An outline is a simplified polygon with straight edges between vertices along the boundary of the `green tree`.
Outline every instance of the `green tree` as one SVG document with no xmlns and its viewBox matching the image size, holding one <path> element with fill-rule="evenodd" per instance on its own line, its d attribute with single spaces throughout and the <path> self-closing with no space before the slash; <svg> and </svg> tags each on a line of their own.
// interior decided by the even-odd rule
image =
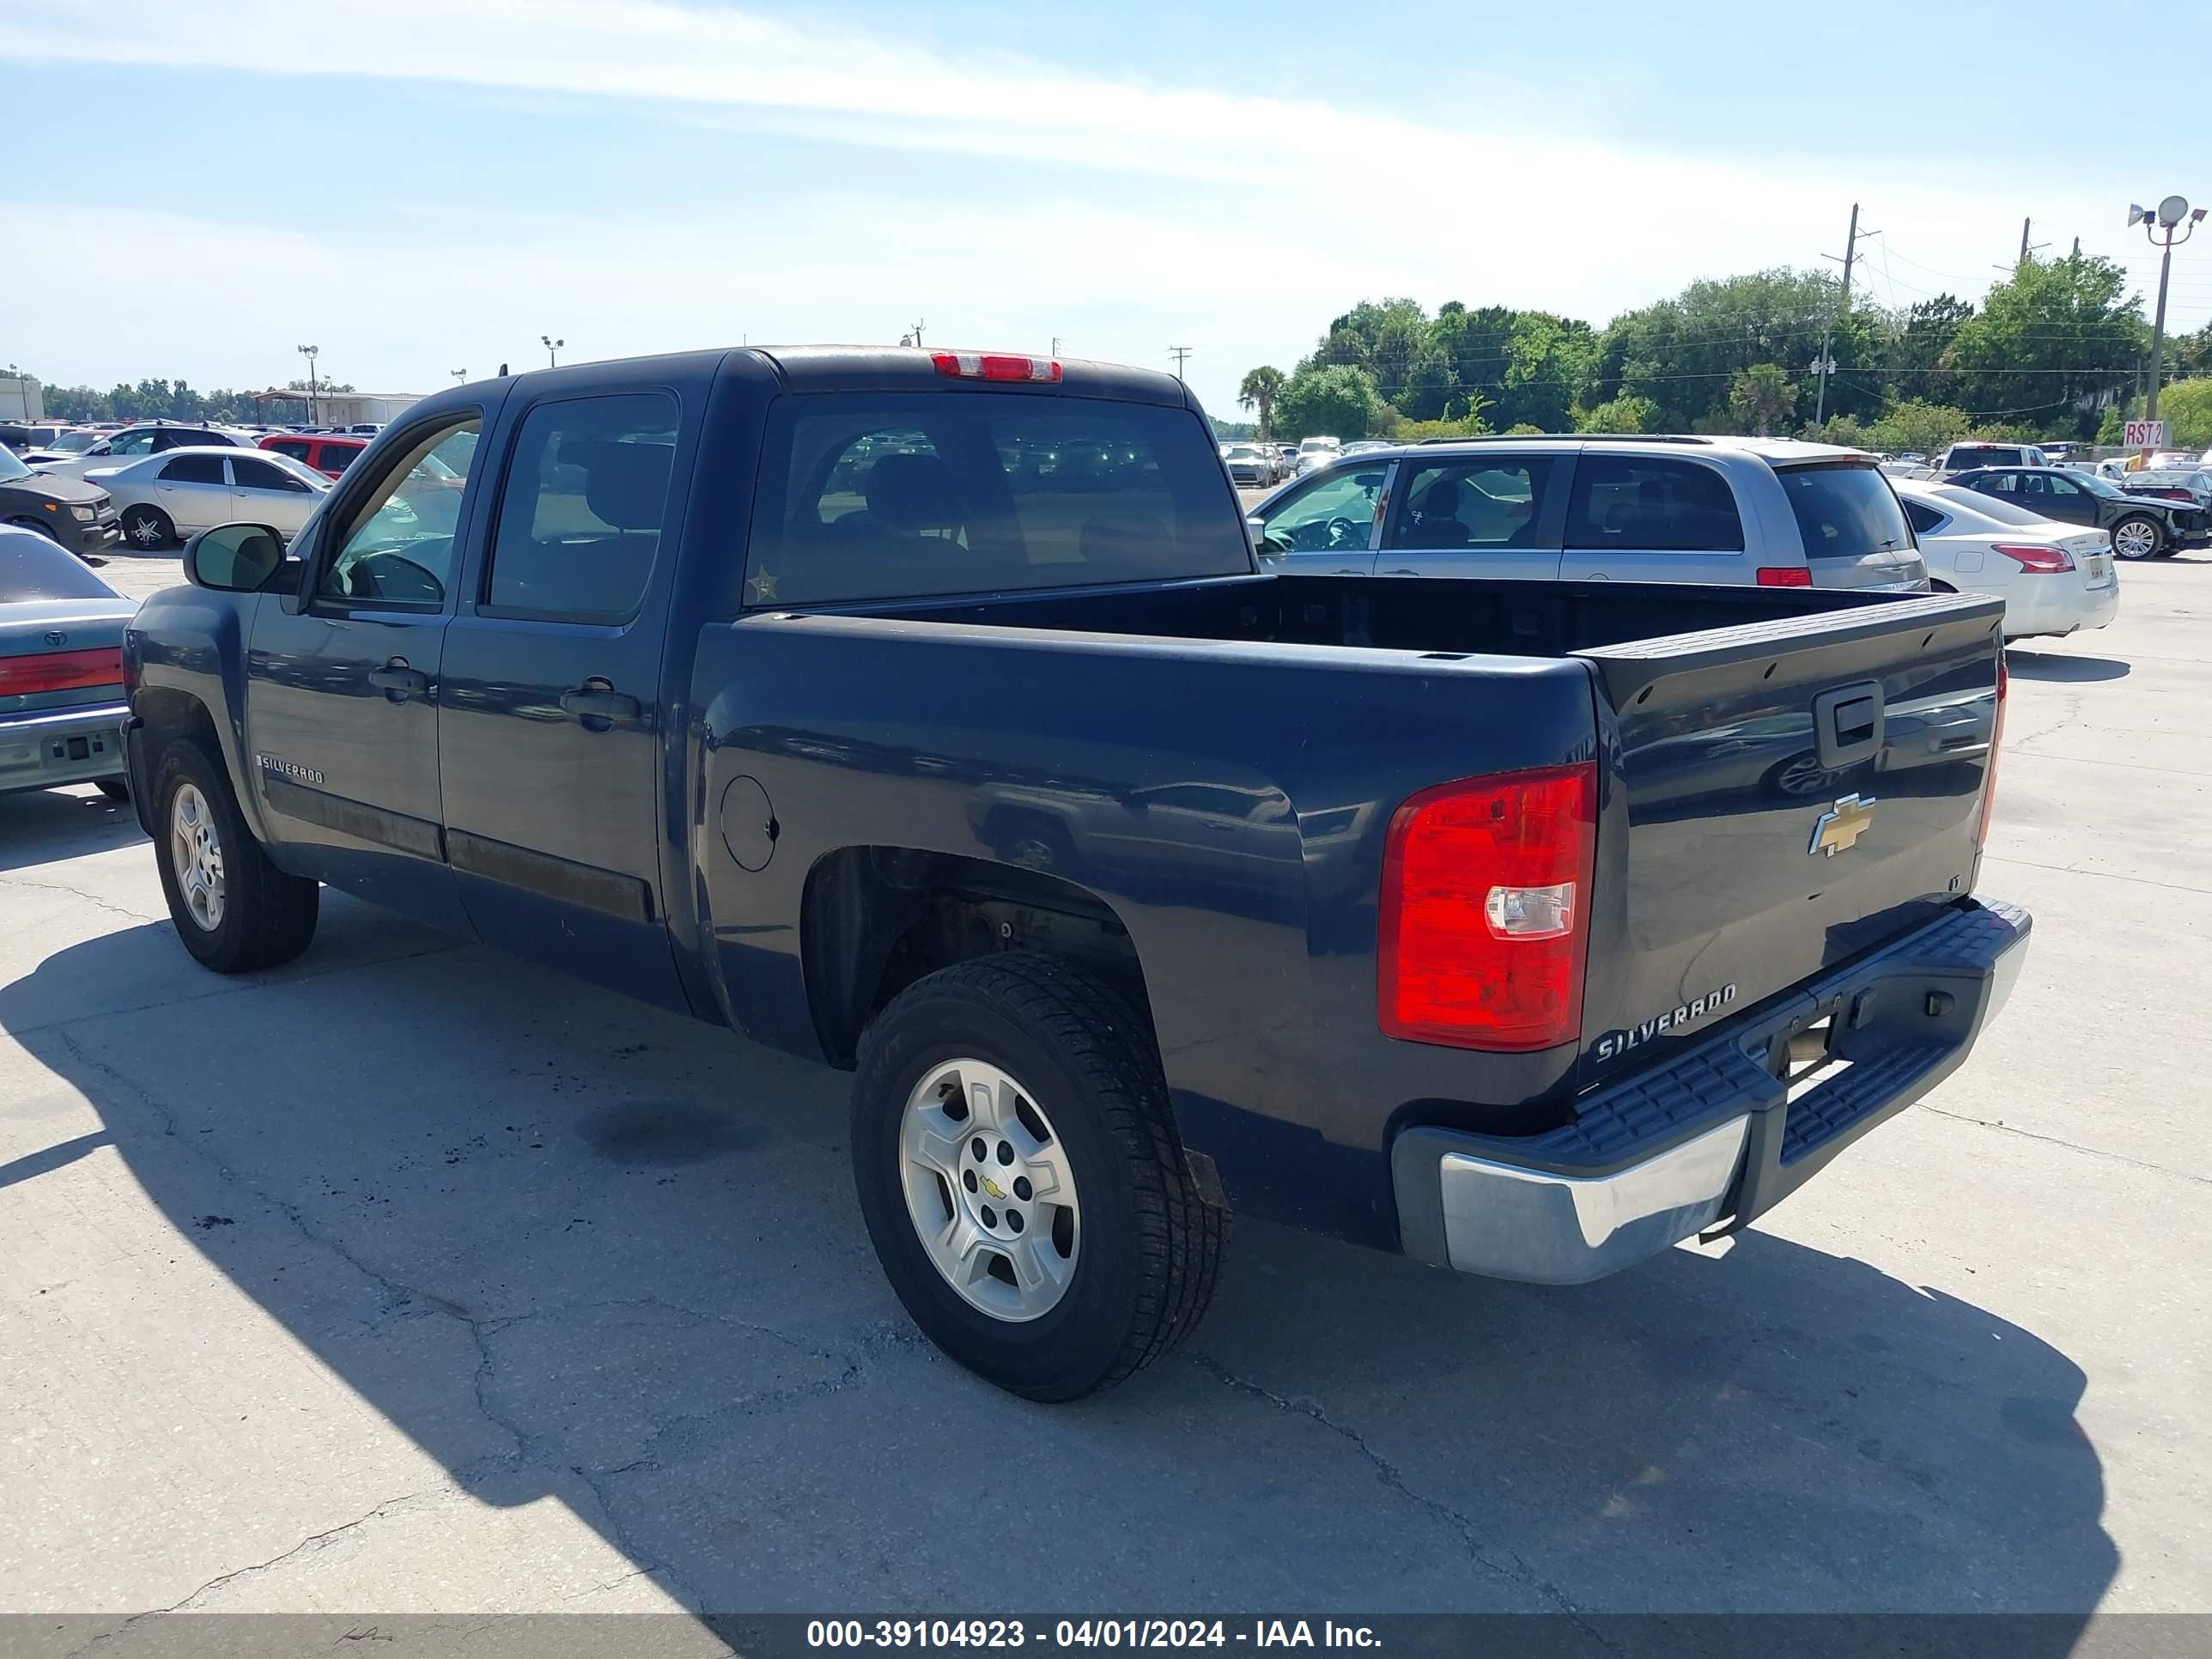
<svg viewBox="0 0 2212 1659">
<path fill-rule="evenodd" d="M 1383 402 L 1372 375 L 1364 368 L 1345 363 L 1319 367 L 1302 366 L 1285 387 L 1276 404 L 1275 436 L 1293 440 L 1322 434 L 1351 439 L 1366 435 L 1376 422 Z"/>
<path fill-rule="evenodd" d="M 1950 393 L 1951 374 L 1944 366 L 1945 357 L 1960 330 L 1974 317 L 1974 307 L 1947 292 L 1889 315 L 1887 321 L 1887 341 L 1880 360 L 1892 396 L 1899 399 L 1941 401 Z"/>
<path fill-rule="evenodd" d="M 2161 390 L 2160 416 L 2169 422 L 2172 442 L 2178 447 L 2193 449 L 2212 448 L 2212 378 L 2197 378 L 2168 385 Z"/>
<path fill-rule="evenodd" d="M 1650 399 L 1630 392 L 1608 400 L 1584 411 L 1576 423 L 1576 431 L 1593 433 L 1636 434 L 1657 430 L 1661 412 L 1658 405 Z"/>
<path fill-rule="evenodd" d="M 1546 428 L 1531 423 L 1522 422 L 1506 428 L 1505 436 L 1545 435 Z"/>
<path fill-rule="evenodd" d="M 1868 439 L 1875 447 L 1888 451 L 1914 451 L 1931 457 L 1954 441 L 1967 435 L 1972 427 L 1972 418 L 1959 408 L 1908 400 L 1899 404 L 1866 428 Z"/>
<path fill-rule="evenodd" d="M 1984 418 L 2021 419 L 2038 426 L 2069 426 L 2078 437 L 2092 432 L 2100 398 L 2130 384 L 2142 358 L 2148 339 L 2139 297 L 2128 294 L 2126 270 L 2115 262 L 2091 255 L 2021 262 L 2013 276 L 1992 287 L 1978 314 L 1960 325 L 1943 357 L 1944 367 L 1954 374 L 1961 403 Z"/>
<path fill-rule="evenodd" d="M 1273 413 L 1276 402 L 1288 381 L 1281 370 L 1272 366 L 1263 365 L 1249 371 L 1241 382 L 1238 393 L 1238 405 L 1247 410 L 1256 410 L 1258 434 L 1263 437 L 1270 435 Z"/>
<path fill-rule="evenodd" d="M 1787 422 L 1796 408 L 1797 390 L 1781 365 L 1768 362 L 1752 365 L 1738 373 L 1729 386 L 1729 412 L 1739 430 L 1748 428 L 1758 436 L 1767 437 L 1776 425 Z"/>
</svg>

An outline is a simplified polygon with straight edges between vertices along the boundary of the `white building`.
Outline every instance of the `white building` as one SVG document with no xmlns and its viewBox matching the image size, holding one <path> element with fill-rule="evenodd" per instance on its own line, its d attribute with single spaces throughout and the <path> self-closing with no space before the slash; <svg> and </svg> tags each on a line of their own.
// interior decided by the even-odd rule
<svg viewBox="0 0 2212 1659">
<path fill-rule="evenodd" d="M 0 374 L 0 419 L 39 422 L 44 419 L 41 383 L 33 377 Z"/>
<path fill-rule="evenodd" d="M 388 423 L 423 398 L 424 394 L 319 391 L 313 396 L 313 410 L 307 390 L 274 389 L 254 394 L 258 413 L 266 424 L 312 422 L 327 426 L 347 426 L 363 423 Z"/>
</svg>

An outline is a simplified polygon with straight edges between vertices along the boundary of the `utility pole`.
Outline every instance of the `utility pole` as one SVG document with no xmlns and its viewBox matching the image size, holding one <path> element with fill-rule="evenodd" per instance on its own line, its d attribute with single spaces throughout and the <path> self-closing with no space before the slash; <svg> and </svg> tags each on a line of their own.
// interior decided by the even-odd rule
<svg viewBox="0 0 2212 1659">
<path fill-rule="evenodd" d="M 923 345 L 923 331 L 927 325 L 924 321 L 917 320 L 911 327 L 909 337 L 914 347 L 919 348 Z"/>
<path fill-rule="evenodd" d="M 1182 380 L 1188 357 L 1193 354 L 1193 348 L 1186 346 L 1171 346 L 1168 349 L 1169 354 L 1176 359 L 1176 375 L 1178 380 Z"/>
<path fill-rule="evenodd" d="M 1061 337 L 1053 336 L 1051 341 L 1050 356 L 1057 360 L 1061 356 Z"/>
<path fill-rule="evenodd" d="M 1837 315 L 1838 319 L 1847 314 L 1851 277 L 1857 240 L 1863 235 L 1869 237 L 1881 233 L 1873 230 L 1863 233 L 1858 229 L 1859 204 L 1854 203 L 1851 208 L 1845 255 L 1842 257 L 1842 286 Z M 1837 366 L 1829 349 L 1834 325 L 1832 319 L 1825 333 L 1820 360 L 1813 366 L 1819 376 L 1814 426 L 1825 422 L 1825 401 L 1829 376 Z M 1832 259 L 1834 256 L 1822 256 Z"/>
</svg>

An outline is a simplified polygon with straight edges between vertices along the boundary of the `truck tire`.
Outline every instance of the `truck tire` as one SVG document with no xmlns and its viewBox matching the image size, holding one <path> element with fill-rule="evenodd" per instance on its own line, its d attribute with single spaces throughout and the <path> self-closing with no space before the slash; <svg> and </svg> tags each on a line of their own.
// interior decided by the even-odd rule
<svg viewBox="0 0 2212 1659">
<path fill-rule="evenodd" d="M 169 744 L 156 770 L 153 793 L 157 866 L 173 922 L 186 950 L 204 965 L 224 974 L 243 973 L 280 964 L 299 957 L 313 939 L 318 917 L 319 885 L 314 880 L 288 875 L 271 863 L 245 823 L 222 767 L 197 741 L 182 738 Z"/>
<path fill-rule="evenodd" d="M 1044 1402 L 1071 1401 L 1122 1380 L 1170 1351 L 1198 1325 L 1218 1283 L 1229 1214 L 1204 1194 L 1180 1141 L 1149 1024 L 1112 985 L 1082 969 L 1044 953 L 1013 952 L 949 966 L 910 985 L 868 1026 L 860 1043 L 854 1090 L 852 1151 L 860 1207 L 885 1275 L 917 1326 L 951 1358 L 1009 1392 Z"/>
</svg>

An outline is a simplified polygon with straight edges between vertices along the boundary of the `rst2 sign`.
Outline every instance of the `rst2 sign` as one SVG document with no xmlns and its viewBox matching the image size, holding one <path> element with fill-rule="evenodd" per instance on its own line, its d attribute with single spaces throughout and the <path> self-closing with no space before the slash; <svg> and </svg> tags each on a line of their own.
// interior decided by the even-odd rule
<svg viewBox="0 0 2212 1659">
<path fill-rule="evenodd" d="M 2168 443 L 2168 423 L 2161 420 L 2136 420 L 2124 422 L 2124 445 L 2128 447 L 2156 449 L 2166 447 Z"/>
</svg>

